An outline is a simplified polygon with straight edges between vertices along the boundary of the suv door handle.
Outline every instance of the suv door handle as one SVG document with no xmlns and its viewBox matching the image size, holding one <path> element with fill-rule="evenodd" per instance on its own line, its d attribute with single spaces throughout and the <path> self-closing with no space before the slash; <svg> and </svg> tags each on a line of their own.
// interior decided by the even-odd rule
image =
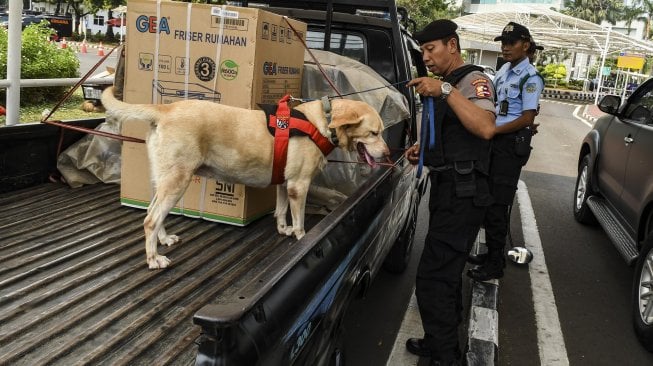
<svg viewBox="0 0 653 366">
<path fill-rule="evenodd" d="M 627 137 L 624 137 L 624 140 L 626 144 L 629 144 L 634 142 L 634 139 L 629 136 L 625 136 Z"/>
</svg>

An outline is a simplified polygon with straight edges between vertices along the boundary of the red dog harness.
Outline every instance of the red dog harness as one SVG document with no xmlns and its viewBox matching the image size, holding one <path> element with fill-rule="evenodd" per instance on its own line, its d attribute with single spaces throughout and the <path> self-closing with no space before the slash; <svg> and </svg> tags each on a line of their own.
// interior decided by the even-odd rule
<svg viewBox="0 0 653 366">
<path fill-rule="evenodd" d="M 282 184 L 285 180 L 284 172 L 287 160 L 288 147 L 289 137 L 296 135 L 306 135 L 313 141 L 325 156 L 329 154 L 335 147 L 333 143 L 325 136 L 311 123 L 304 119 L 291 116 L 291 111 L 288 103 L 290 96 L 286 94 L 278 103 L 276 114 L 270 114 L 268 127 L 274 136 L 274 151 L 273 166 L 271 184 Z"/>
</svg>

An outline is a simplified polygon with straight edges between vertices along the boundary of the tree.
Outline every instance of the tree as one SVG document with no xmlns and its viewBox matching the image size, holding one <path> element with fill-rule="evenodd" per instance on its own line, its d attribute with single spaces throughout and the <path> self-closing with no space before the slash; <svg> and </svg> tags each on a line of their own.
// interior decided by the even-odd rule
<svg viewBox="0 0 653 366">
<path fill-rule="evenodd" d="M 99 9 L 104 9 L 108 10 L 108 15 L 107 20 L 112 18 L 112 9 L 113 9 L 121 5 L 126 5 L 126 0 L 84 0 L 84 5 L 89 9 L 91 13 L 96 13 Z M 107 24 L 107 29 L 105 33 L 106 37 L 110 39 L 114 38 L 113 26 Z"/>
<path fill-rule="evenodd" d="M 447 0 L 397 0 L 398 7 L 399 6 L 405 7 L 413 20 L 417 23 L 417 29 L 421 29 L 433 20 L 445 18 L 446 19 L 451 19 L 459 16 L 461 12 L 461 8 L 455 6 Z"/>
<path fill-rule="evenodd" d="M 569 15 L 598 24 L 605 20 L 614 25 L 618 19 L 619 20 L 624 6 L 623 2 L 615 0 L 565 0 L 565 9 L 561 10 L 562 13 Z"/>
<path fill-rule="evenodd" d="M 627 29 L 627 35 L 630 35 L 632 27 L 632 22 L 637 20 L 638 21 L 646 21 L 647 19 L 642 16 L 644 11 L 640 8 L 641 4 L 634 3 L 633 6 L 628 6 L 624 7 L 620 16 L 619 19 L 625 21 Z"/>
<path fill-rule="evenodd" d="M 644 19 L 646 25 L 645 26 L 644 39 L 650 40 L 651 36 L 651 23 L 653 15 L 653 1 L 649 0 L 643 0 L 641 5 L 643 5 L 643 21 Z M 637 4 L 633 5 L 637 7 Z"/>
</svg>

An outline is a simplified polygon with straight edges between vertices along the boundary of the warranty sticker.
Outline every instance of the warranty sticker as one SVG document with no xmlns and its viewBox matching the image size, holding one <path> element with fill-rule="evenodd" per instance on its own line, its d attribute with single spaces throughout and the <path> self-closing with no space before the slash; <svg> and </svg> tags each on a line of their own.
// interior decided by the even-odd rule
<svg viewBox="0 0 653 366">
<path fill-rule="evenodd" d="M 194 68 L 195 74 L 198 79 L 202 81 L 210 81 L 214 79 L 216 70 L 216 65 L 212 58 L 206 57 L 201 57 L 195 62 Z"/>
</svg>

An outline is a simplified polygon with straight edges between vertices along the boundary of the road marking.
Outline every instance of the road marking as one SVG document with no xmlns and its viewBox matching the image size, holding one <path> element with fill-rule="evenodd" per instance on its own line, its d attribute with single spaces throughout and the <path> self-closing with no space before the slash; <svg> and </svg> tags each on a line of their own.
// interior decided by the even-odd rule
<svg viewBox="0 0 653 366">
<path fill-rule="evenodd" d="M 558 315 L 557 309 L 548 271 L 533 209 L 526 185 L 521 179 L 518 183 L 517 195 L 521 217 L 524 240 L 528 248 L 533 252 L 533 260 L 529 265 L 529 272 L 536 320 L 538 343 L 541 365 L 569 365 L 567 353 Z"/>
<path fill-rule="evenodd" d="M 387 361 L 386 366 L 417 366 L 419 359 L 419 357 L 410 353 L 405 347 L 406 341 L 410 338 L 419 338 L 423 337 L 422 325 L 415 294 L 414 293 L 414 288 L 409 303 L 397 335 L 389 358 Z"/>
<path fill-rule="evenodd" d="M 592 124 L 590 124 L 587 120 L 580 116 L 578 114 L 582 106 L 581 107 L 580 105 L 576 107 L 573 113 L 573 116 L 588 126 L 588 127 L 593 128 Z"/>
</svg>

